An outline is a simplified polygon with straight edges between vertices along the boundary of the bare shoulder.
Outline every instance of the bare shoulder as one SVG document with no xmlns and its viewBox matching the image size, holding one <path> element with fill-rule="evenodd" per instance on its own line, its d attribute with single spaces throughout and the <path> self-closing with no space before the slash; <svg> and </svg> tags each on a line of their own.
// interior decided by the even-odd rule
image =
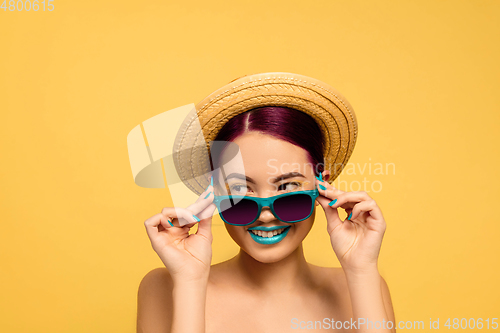
<svg viewBox="0 0 500 333">
<path fill-rule="evenodd" d="M 324 288 L 323 290 L 339 300 L 346 308 L 351 309 L 352 304 L 351 303 L 347 280 L 344 271 L 341 267 L 323 267 L 309 264 L 314 274 L 316 282 L 320 288 Z M 383 303 L 388 317 L 392 322 L 395 322 L 394 310 L 388 285 L 385 279 L 381 275 L 380 279 Z"/>
<path fill-rule="evenodd" d="M 309 264 L 312 271 L 315 277 L 317 283 L 326 287 L 338 289 L 339 287 L 343 289 L 347 286 L 347 283 L 343 269 L 340 267 L 325 267 Z"/>
<path fill-rule="evenodd" d="M 151 270 L 144 276 L 139 285 L 137 301 L 137 332 L 169 331 L 172 315 L 172 290 L 173 284 L 169 271 L 164 267 Z"/>
<path fill-rule="evenodd" d="M 144 300 L 147 301 L 153 301 L 165 303 L 171 299 L 171 293 L 173 285 L 173 282 L 169 272 L 166 267 L 160 267 L 152 270 L 145 275 L 141 281 L 138 292 L 138 301 Z"/>
<path fill-rule="evenodd" d="M 172 279 L 168 270 L 166 267 L 160 267 L 152 270 L 145 275 L 142 280 L 140 284 L 139 288 L 146 288 L 154 287 L 163 288 L 167 288 L 172 286 Z"/>
<path fill-rule="evenodd" d="M 234 258 L 232 258 L 225 261 L 214 264 L 211 265 L 210 270 L 209 279 L 209 283 L 213 286 L 222 284 L 222 285 L 226 284 L 227 280 L 234 278 L 234 272 L 232 269 L 231 265 Z"/>
<path fill-rule="evenodd" d="M 318 288 L 343 304 L 347 306 L 350 304 L 350 297 L 348 289 L 347 281 L 343 269 L 340 267 L 325 267 L 309 264 L 314 276 L 315 282 Z"/>
</svg>

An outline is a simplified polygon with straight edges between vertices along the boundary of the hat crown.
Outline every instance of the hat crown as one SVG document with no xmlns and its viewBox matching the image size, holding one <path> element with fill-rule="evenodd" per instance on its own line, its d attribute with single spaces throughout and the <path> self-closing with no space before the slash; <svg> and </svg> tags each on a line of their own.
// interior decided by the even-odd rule
<svg viewBox="0 0 500 333">
<path fill-rule="evenodd" d="M 336 90 L 322 81 L 302 75 L 284 72 L 271 72 L 246 75 L 236 78 L 209 95 L 196 105 L 197 114 L 185 120 L 184 124 L 179 130 L 174 148 L 174 163 L 178 173 L 184 184 L 194 192 L 198 194 L 202 193 L 209 183 L 208 174 L 211 170 L 208 158 L 209 143 L 215 139 L 219 131 L 232 117 L 255 108 L 266 106 L 286 106 L 303 112 L 311 116 L 318 124 L 323 134 L 324 144 L 325 168 L 331 171 L 330 183 L 336 179 L 345 166 L 353 151 L 356 142 L 358 129 L 356 116 L 350 103 Z"/>
</svg>

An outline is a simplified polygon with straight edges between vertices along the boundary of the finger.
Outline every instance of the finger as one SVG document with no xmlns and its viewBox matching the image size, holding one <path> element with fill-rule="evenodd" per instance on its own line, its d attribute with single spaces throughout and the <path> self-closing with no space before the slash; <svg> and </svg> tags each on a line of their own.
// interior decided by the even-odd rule
<svg viewBox="0 0 500 333">
<path fill-rule="evenodd" d="M 336 228 L 341 226 L 343 222 L 340 218 L 338 214 L 338 210 L 337 209 L 333 209 L 328 205 L 331 201 L 330 199 L 323 197 L 320 196 L 315 199 L 320 203 L 320 204 L 323 208 L 325 212 L 325 216 L 327 220 L 327 230 L 329 234 Z"/>
<path fill-rule="evenodd" d="M 175 207 L 167 207 L 162 210 L 163 215 L 172 219 L 177 219 L 177 224 L 178 222 L 179 226 L 183 226 L 190 223 L 195 223 L 199 222 L 199 219 L 189 210 L 185 208 Z"/>
<path fill-rule="evenodd" d="M 216 205 L 212 203 L 211 204 L 204 209 L 204 210 L 197 214 L 197 217 L 201 220 L 208 218 L 212 218 L 215 210 L 216 209 Z"/>
<path fill-rule="evenodd" d="M 325 181 L 320 181 L 316 178 L 316 185 L 320 195 L 331 199 L 334 199 L 345 192 L 338 189 L 337 189 L 332 185 Z"/>
<path fill-rule="evenodd" d="M 202 220 L 208 218 L 212 218 L 213 216 L 213 212 L 214 212 L 216 208 L 215 204 L 212 204 L 207 207 L 201 212 L 196 215 L 200 220 Z M 187 227 L 190 228 L 194 226 L 194 225 L 199 222 L 194 222 L 196 223 L 191 223 L 183 225 L 183 227 Z"/>
<path fill-rule="evenodd" d="M 173 227 L 175 227 L 174 226 L 170 218 L 161 214 L 159 215 L 161 215 L 160 218 L 161 218 L 160 225 L 158 225 L 158 230 L 161 231 L 169 229 Z"/>
<path fill-rule="evenodd" d="M 211 181 L 207 188 L 206 187 L 205 191 L 200 194 L 195 203 L 194 203 L 187 207 L 188 210 L 192 211 L 196 215 L 203 210 L 213 201 L 214 197 L 214 195 L 213 178 L 211 176 Z"/>
<path fill-rule="evenodd" d="M 150 239 L 155 237 L 158 233 L 158 227 L 161 223 L 161 221 L 163 214 L 159 213 L 151 217 L 144 222 L 145 226 L 148 236 Z"/>
<path fill-rule="evenodd" d="M 336 208 L 341 207 L 345 209 L 354 207 L 355 204 L 364 201 L 368 201 L 373 200 L 366 192 L 362 191 L 356 191 L 354 192 L 345 192 L 341 194 L 336 197 L 337 201 L 331 205 L 332 208 Z"/>
<path fill-rule="evenodd" d="M 162 214 L 159 213 L 146 220 L 145 223 L 146 231 L 154 247 L 155 242 L 160 232 L 164 232 L 166 230 L 173 229 L 168 218 Z"/>
<path fill-rule="evenodd" d="M 369 201 L 364 201 L 357 204 L 353 207 L 351 214 L 350 220 L 354 220 L 358 217 L 363 213 L 367 212 L 374 218 L 378 220 L 378 219 L 382 219 L 382 215 L 380 209 L 376 203 L 375 200 L 367 200 Z"/>
<path fill-rule="evenodd" d="M 159 213 L 146 220 L 145 223 L 146 229 L 148 233 L 151 232 L 157 233 L 157 231 L 162 230 L 158 228 L 163 228 L 163 230 L 171 228 L 174 226 L 169 217 L 161 213 Z"/>
<path fill-rule="evenodd" d="M 212 217 L 214 212 L 216 208 L 214 204 L 209 205 L 204 211 L 199 214 L 199 216 L 201 220 L 198 226 L 198 229 L 196 233 L 197 234 L 206 238 L 212 241 L 213 238 L 211 229 L 212 223 Z"/>
<path fill-rule="evenodd" d="M 187 209 L 192 212 L 199 217 L 200 212 L 204 211 L 209 205 L 211 205 L 215 197 L 214 198 L 213 186 L 209 186 L 209 188 L 204 192 L 200 195 L 197 201 L 186 208 Z"/>
</svg>

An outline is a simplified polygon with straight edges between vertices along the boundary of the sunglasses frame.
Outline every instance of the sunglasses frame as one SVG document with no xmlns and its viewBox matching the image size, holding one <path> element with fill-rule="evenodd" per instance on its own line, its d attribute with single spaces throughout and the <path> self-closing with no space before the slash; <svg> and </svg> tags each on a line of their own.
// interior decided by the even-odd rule
<svg viewBox="0 0 500 333">
<path fill-rule="evenodd" d="M 279 220 L 286 223 L 294 223 L 302 221 L 310 217 L 314 209 L 314 203 L 315 199 L 319 196 L 319 192 L 317 188 L 313 190 L 305 190 L 288 192 L 281 194 L 265 198 L 257 197 L 246 196 L 232 195 L 214 196 L 213 202 L 216 206 L 219 212 L 220 217 L 225 223 L 236 226 L 247 226 L 253 224 L 259 217 L 262 211 L 262 207 L 269 207 L 274 216 Z M 306 194 L 311 198 L 312 202 L 311 206 L 311 210 L 308 215 L 304 218 L 299 220 L 291 221 L 284 221 L 278 217 L 274 210 L 274 202 L 278 199 L 289 196 L 299 194 Z M 236 224 L 226 221 L 222 214 L 220 206 L 221 200 L 232 199 L 247 199 L 256 202 L 258 206 L 258 212 L 255 217 L 250 223 L 242 224 Z"/>
</svg>

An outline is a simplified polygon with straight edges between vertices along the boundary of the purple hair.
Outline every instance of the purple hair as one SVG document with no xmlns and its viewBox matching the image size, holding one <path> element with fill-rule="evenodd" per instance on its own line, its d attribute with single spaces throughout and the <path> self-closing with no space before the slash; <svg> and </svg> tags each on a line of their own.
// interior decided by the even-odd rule
<svg viewBox="0 0 500 333">
<path fill-rule="evenodd" d="M 266 106 L 253 109 L 240 114 L 232 118 L 222 127 L 214 141 L 232 141 L 241 135 L 249 131 L 255 131 L 272 136 L 285 141 L 302 148 L 308 153 L 308 160 L 314 166 L 315 176 L 324 171 L 323 140 L 322 132 L 314 119 L 305 113 L 289 107 L 273 106 Z M 218 161 L 218 156 L 213 156 L 213 160 Z"/>
</svg>

